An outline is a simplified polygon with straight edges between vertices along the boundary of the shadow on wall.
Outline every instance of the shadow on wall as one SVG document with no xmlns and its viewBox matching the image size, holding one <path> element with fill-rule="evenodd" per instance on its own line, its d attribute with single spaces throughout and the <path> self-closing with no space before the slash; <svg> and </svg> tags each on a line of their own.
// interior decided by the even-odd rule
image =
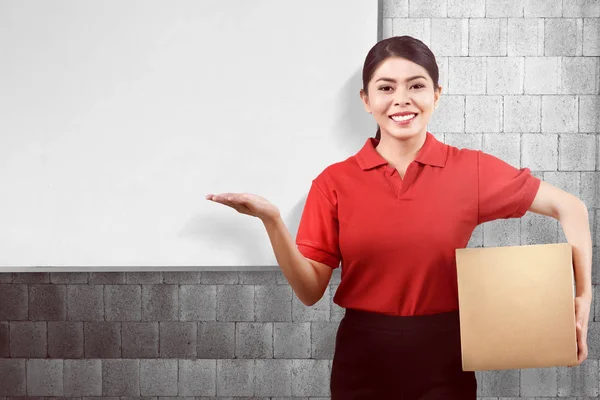
<svg viewBox="0 0 600 400">
<path fill-rule="evenodd" d="M 337 146 L 347 152 L 349 156 L 354 154 L 361 149 L 368 137 L 375 137 L 377 126 L 372 114 L 367 113 L 360 97 L 360 90 L 362 87 L 362 70 L 359 69 L 348 79 L 339 93 L 336 104 L 338 107 L 336 111 L 337 116 L 334 131 L 335 142 Z"/>
</svg>

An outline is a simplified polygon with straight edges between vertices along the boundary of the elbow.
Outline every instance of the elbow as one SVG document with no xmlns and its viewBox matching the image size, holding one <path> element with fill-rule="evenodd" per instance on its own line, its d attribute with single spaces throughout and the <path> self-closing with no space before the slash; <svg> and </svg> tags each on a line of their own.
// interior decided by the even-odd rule
<svg viewBox="0 0 600 400">
<path fill-rule="evenodd" d="M 586 205 L 582 200 L 575 196 L 572 195 L 567 197 L 568 200 L 562 202 L 556 207 L 555 212 L 555 218 L 560 221 L 564 216 L 569 215 L 574 213 L 581 214 L 585 215 L 587 219 L 589 213 L 588 209 Z"/>
</svg>

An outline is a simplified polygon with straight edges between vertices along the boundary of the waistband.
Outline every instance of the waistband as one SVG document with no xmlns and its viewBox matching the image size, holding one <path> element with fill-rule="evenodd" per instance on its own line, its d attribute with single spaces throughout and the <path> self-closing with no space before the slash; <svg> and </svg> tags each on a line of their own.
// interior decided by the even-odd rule
<svg viewBox="0 0 600 400">
<path fill-rule="evenodd" d="M 343 319 L 348 323 L 359 326 L 390 330 L 396 330 L 400 331 L 409 330 L 414 330 L 435 328 L 435 330 L 456 328 L 460 327 L 459 310 L 428 315 L 406 316 L 397 316 L 356 309 L 347 308 Z"/>
</svg>

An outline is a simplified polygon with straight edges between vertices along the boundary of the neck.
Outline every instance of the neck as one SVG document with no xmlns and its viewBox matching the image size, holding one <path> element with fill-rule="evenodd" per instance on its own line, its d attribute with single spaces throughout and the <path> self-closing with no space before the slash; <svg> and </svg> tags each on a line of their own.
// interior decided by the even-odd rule
<svg viewBox="0 0 600 400">
<path fill-rule="evenodd" d="M 426 139 L 426 130 L 416 135 L 405 138 L 396 138 L 382 133 L 380 141 L 376 148 L 376 151 L 393 166 L 408 164 L 413 161 L 424 144 Z"/>
</svg>

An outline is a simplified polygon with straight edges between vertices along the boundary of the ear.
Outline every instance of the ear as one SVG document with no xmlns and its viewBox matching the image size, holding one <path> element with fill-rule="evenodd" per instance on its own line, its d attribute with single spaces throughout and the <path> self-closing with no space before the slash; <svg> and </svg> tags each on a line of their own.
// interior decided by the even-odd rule
<svg viewBox="0 0 600 400">
<path fill-rule="evenodd" d="M 434 108 L 435 110 L 438 106 L 440 97 L 441 97 L 442 89 L 443 89 L 440 85 L 438 89 L 434 93 Z"/>
<path fill-rule="evenodd" d="M 367 113 L 371 114 L 372 112 L 369 104 L 369 100 L 367 95 L 362 88 L 360 91 L 360 96 L 364 106 Z"/>
</svg>

